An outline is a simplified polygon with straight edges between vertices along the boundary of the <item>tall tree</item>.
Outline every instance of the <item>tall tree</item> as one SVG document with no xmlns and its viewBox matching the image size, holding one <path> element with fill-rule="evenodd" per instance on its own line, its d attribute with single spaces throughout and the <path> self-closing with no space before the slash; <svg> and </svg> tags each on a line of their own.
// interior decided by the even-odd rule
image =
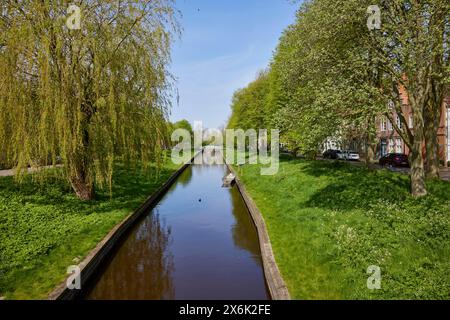
<svg viewBox="0 0 450 320">
<path fill-rule="evenodd" d="M 368 123 L 373 123 L 377 110 L 380 110 L 380 102 L 372 83 L 376 82 L 378 75 L 367 49 L 360 40 L 367 31 L 365 16 L 366 5 L 359 1 L 359 17 L 348 12 L 355 12 L 355 3 L 323 0 L 307 1 L 298 12 L 296 22 L 285 31 L 276 52 L 272 67 L 280 77 L 281 86 L 288 98 L 284 105 L 286 110 L 280 110 L 280 115 L 291 114 L 287 119 L 280 121 L 288 127 L 287 135 L 291 135 L 292 130 L 298 132 L 292 136 L 297 137 L 299 146 L 304 152 L 314 154 L 327 137 L 337 136 L 345 137 L 349 132 L 373 141 L 373 130 L 368 130 Z M 370 138 L 366 133 L 370 132 Z"/>
<path fill-rule="evenodd" d="M 430 26 L 430 32 L 436 41 L 433 47 L 432 57 L 431 82 L 431 89 L 428 103 L 425 109 L 425 129 L 426 151 L 426 175 L 430 178 L 439 178 L 439 154 L 440 150 L 437 136 L 441 120 L 444 101 L 445 97 L 450 94 L 449 88 L 450 80 L 450 66 L 449 62 L 450 56 L 450 48 L 449 44 L 450 30 L 450 2 L 442 2 L 443 10 L 436 10 L 433 22 Z"/>
<path fill-rule="evenodd" d="M 54 164 L 59 157 L 64 165 L 65 175 L 80 199 L 87 200 L 94 198 L 94 185 L 111 184 L 114 160 L 120 158 L 127 162 L 141 160 L 144 165 L 158 156 L 164 143 L 171 82 L 171 77 L 167 70 L 170 59 L 170 45 L 173 34 L 180 32 L 172 0 L 88 0 L 79 2 L 81 13 L 81 27 L 78 31 L 67 27 L 66 22 L 68 3 L 62 0 L 17 1 L 6 0 L 2 2 L 2 15 L 0 21 L 0 115 L 0 153 L 5 155 L 9 164 L 17 169 L 19 175 L 23 168 L 37 160 L 42 164 Z"/>
<path fill-rule="evenodd" d="M 270 118 L 268 110 L 269 88 L 269 75 L 267 71 L 260 71 L 257 76 L 256 79 L 245 88 L 236 91 L 233 97 L 231 106 L 232 110 L 232 114 L 228 122 L 228 128 L 245 129 L 243 130 L 254 129 L 256 130 L 266 128 Z"/>
<path fill-rule="evenodd" d="M 444 48 L 448 48 L 449 40 L 443 31 L 450 18 L 450 9 L 448 1 L 441 0 L 421 1 L 390 0 L 381 2 L 382 26 L 380 31 L 371 34 L 369 46 L 384 74 L 383 84 L 380 88 L 380 93 L 390 99 L 391 106 L 400 119 L 402 125 L 398 126 L 389 109 L 386 114 L 411 151 L 410 155 L 411 171 L 411 191 L 413 195 L 418 197 L 426 195 L 425 174 L 422 148 L 427 141 L 429 148 L 429 156 L 437 154 L 437 150 L 433 145 L 439 122 L 438 111 L 440 102 L 433 102 L 429 100 L 433 95 L 433 88 L 443 87 L 445 77 L 434 75 L 436 70 L 442 70 L 444 60 L 440 59 Z M 403 103 L 409 104 L 413 114 L 414 129 L 411 130 L 403 112 Z M 429 142 L 425 139 L 427 126 L 433 129 L 428 132 Z M 406 94 L 402 96 L 400 89 L 404 89 Z M 427 114 L 427 108 L 431 106 L 431 112 Z"/>
<path fill-rule="evenodd" d="M 378 1 L 381 12 L 381 29 L 369 31 L 367 22 L 368 16 L 367 10 L 373 1 L 359 0 L 309 0 L 303 4 L 297 14 L 297 21 L 284 32 L 268 73 L 276 75 L 277 99 L 269 99 L 273 122 L 281 131 L 281 138 L 307 153 L 314 155 L 319 145 L 328 137 L 335 135 L 343 137 L 348 134 L 365 139 L 368 163 L 374 154 L 376 135 L 376 119 L 383 115 L 389 118 L 395 129 L 401 136 L 410 150 L 411 176 L 411 193 L 418 197 L 426 195 L 425 172 L 422 148 L 426 145 L 430 176 L 437 170 L 437 133 L 443 96 L 448 88 L 449 26 L 450 2 L 443 0 L 413 1 L 405 0 L 388 0 Z M 406 104 L 410 105 L 413 115 L 414 129 L 411 129 L 404 113 Z M 234 104 L 237 110 L 246 110 L 242 107 L 251 103 L 247 102 Z M 237 94 L 249 98 L 244 94 L 250 86 Z M 232 120 L 241 124 L 236 117 L 233 109 Z M 274 92 L 272 83 L 267 92 Z M 397 116 L 401 121 L 397 126 Z"/>
<path fill-rule="evenodd" d="M 172 124 L 171 128 L 173 129 L 171 130 L 182 129 L 186 130 L 190 133 L 193 134 L 193 130 L 192 126 L 189 122 L 188 120 L 184 119 L 182 120 L 181 120 Z"/>
</svg>

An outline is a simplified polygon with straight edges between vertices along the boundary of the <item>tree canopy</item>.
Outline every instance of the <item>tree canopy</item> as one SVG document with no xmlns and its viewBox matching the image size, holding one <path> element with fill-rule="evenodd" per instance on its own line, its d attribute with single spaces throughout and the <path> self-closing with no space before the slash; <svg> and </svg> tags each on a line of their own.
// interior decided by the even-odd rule
<svg viewBox="0 0 450 320">
<path fill-rule="evenodd" d="M 352 0 L 310 0 L 303 3 L 297 13 L 297 21 L 284 31 L 268 69 L 247 87 L 236 91 L 232 103 L 232 112 L 228 127 L 255 128 L 279 128 L 282 141 L 293 150 L 300 150 L 306 154 L 315 155 L 319 147 L 327 138 L 335 136 L 356 138 L 364 143 L 368 161 L 373 157 L 375 146 L 376 121 L 381 116 L 388 117 L 411 150 L 410 159 L 412 169 L 411 190 L 417 197 L 426 194 L 422 145 L 427 144 L 428 164 L 436 162 L 437 153 L 436 146 L 439 114 L 444 97 L 448 92 L 450 9 L 450 3 L 444 0 L 418 1 L 397 0 L 379 1 L 381 16 L 380 29 L 370 30 L 368 24 L 370 1 Z M 414 130 L 409 130 L 409 124 L 402 111 L 406 100 L 410 106 L 414 117 Z M 393 117 L 395 111 L 403 124 L 398 127 Z M 400 95 L 400 89 L 404 89 L 407 95 L 406 99 Z M 428 132 L 427 140 L 424 132 Z"/>
<path fill-rule="evenodd" d="M 167 141 L 167 116 L 169 109 L 172 78 L 167 69 L 170 59 L 170 43 L 179 30 L 177 15 L 172 0 L 142 0 L 114 1 L 90 0 L 79 2 L 81 17 L 80 30 L 71 30 L 66 24 L 68 3 L 61 0 L 21 1 L 3 0 L 0 6 L 0 118 L 0 152 L 11 167 L 17 168 L 19 173 L 28 165 L 35 163 L 42 165 L 55 164 L 59 158 L 63 165 L 66 177 L 79 197 L 85 201 L 94 197 L 94 183 L 99 185 L 110 184 L 115 160 L 119 158 L 126 162 L 141 160 L 144 165 L 156 158 Z"/>
<path fill-rule="evenodd" d="M 181 120 L 172 124 L 171 125 L 171 130 L 174 131 L 178 129 L 182 129 L 186 130 L 190 133 L 192 134 L 193 133 L 193 129 L 192 126 L 188 120 L 184 119 Z"/>
</svg>

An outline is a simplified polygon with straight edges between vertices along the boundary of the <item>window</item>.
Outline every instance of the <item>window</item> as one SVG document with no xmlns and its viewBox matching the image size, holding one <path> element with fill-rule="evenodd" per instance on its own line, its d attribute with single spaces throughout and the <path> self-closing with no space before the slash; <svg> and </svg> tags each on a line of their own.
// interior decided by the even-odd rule
<svg viewBox="0 0 450 320">
<path fill-rule="evenodd" d="M 390 138 L 392 139 L 389 139 L 389 143 L 388 150 L 389 148 L 389 153 L 394 153 L 395 148 L 394 139 Z"/>
<path fill-rule="evenodd" d="M 385 139 L 381 139 L 381 156 L 385 156 L 388 152 L 387 145 L 387 140 Z"/>
<path fill-rule="evenodd" d="M 396 118 L 396 123 L 398 127 L 399 128 L 401 129 L 402 128 L 402 124 L 400 116 L 397 115 Z"/>
<path fill-rule="evenodd" d="M 393 130 L 393 126 L 391 122 L 389 120 L 388 123 L 388 130 L 391 131 Z"/>
<path fill-rule="evenodd" d="M 396 141 L 396 153 L 403 153 L 403 145 L 402 140 L 401 138 L 397 138 Z"/>
<path fill-rule="evenodd" d="M 387 121 L 385 117 L 384 116 L 381 120 L 381 132 L 385 132 L 387 128 Z"/>
<path fill-rule="evenodd" d="M 412 129 L 414 125 L 412 124 L 414 123 L 413 119 L 413 115 L 411 115 L 413 114 L 409 115 L 409 128 Z"/>
</svg>

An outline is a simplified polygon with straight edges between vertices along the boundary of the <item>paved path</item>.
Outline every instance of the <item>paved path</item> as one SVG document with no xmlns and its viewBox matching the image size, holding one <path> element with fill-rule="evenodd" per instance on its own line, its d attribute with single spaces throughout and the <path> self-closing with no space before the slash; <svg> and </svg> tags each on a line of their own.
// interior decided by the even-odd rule
<svg viewBox="0 0 450 320">
<path fill-rule="evenodd" d="M 440 178 L 443 180 L 450 181 L 450 168 L 442 167 L 440 169 Z"/>
<path fill-rule="evenodd" d="M 11 169 L 9 170 L 0 170 L 0 177 L 14 176 L 15 175 L 15 171 Z M 53 168 L 53 166 L 44 166 L 46 167 L 32 168 L 27 168 L 28 173 L 30 173 L 38 171 L 42 169 L 46 169 Z M 56 165 L 56 167 L 62 167 L 62 165 Z"/>
</svg>

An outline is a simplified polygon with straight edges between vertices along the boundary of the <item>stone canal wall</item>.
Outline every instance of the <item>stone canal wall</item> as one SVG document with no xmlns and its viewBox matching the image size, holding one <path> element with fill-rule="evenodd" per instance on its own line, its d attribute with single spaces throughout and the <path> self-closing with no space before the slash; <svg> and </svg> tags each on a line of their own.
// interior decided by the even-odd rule
<svg viewBox="0 0 450 320">
<path fill-rule="evenodd" d="M 114 227 L 107 235 L 88 255 L 79 265 L 81 273 L 81 290 L 71 290 L 67 288 L 67 281 L 70 275 L 47 297 L 51 300 L 72 300 L 76 299 L 82 295 L 83 289 L 90 281 L 98 269 L 112 251 L 120 242 L 127 233 L 141 217 L 149 212 L 158 202 L 182 173 L 190 166 L 193 160 L 198 154 L 196 154 L 190 161 L 186 163 L 171 176 L 164 185 L 155 192 L 137 209 L 121 222 Z"/>
<path fill-rule="evenodd" d="M 257 230 L 260 245 L 260 249 L 263 263 L 263 267 L 267 285 L 272 299 L 275 300 L 290 300 L 290 295 L 277 265 L 275 259 L 267 230 L 264 219 L 262 215 L 253 200 L 247 192 L 244 186 L 240 181 L 238 176 L 231 165 L 227 164 L 228 170 L 236 176 L 235 182 L 249 211 Z"/>
</svg>

